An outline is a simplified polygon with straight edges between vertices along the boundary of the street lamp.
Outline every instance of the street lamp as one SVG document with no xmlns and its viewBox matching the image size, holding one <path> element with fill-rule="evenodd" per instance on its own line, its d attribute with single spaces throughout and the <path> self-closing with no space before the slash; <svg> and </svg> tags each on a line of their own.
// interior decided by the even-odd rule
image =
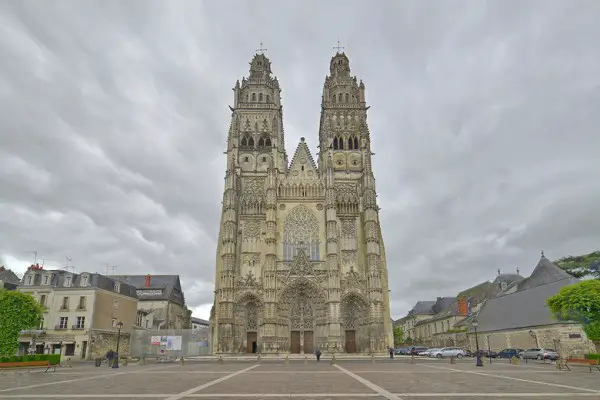
<svg viewBox="0 0 600 400">
<path fill-rule="evenodd" d="M 472 325 L 474 329 L 476 344 L 476 366 L 479 367 L 483 367 L 483 366 L 480 349 L 479 346 L 477 330 L 478 325 L 478 321 L 475 317 L 472 321 Z"/>
<path fill-rule="evenodd" d="M 120 320 L 116 325 L 118 329 L 117 341 L 116 348 L 116 357 L 113 363 L 112 369 L 113 368 L 119 368 L 119 353 L 120 337 L 120 333 L 123 326 L 123 324 Z"/>
</svg>

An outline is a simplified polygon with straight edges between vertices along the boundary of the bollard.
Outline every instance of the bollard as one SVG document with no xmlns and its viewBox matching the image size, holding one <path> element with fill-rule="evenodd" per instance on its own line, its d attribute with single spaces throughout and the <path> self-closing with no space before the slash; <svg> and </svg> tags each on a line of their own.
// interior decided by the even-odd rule
<svg viewBox="0 0 600 400">
<path fill-rule="evenodd" d="M 304 363 L 305 364 L 307 364 L 308 360 L 307 356 L 305 356 Z"/>
<path fill-rule="evenodd" d="M 128 359 L 128 357 L 124 357 L 122 363 L 123 366 L 127 366 L 128 364 L 129 357 Z"/>
<path fill-rule="evenodd" d="M 331 361 L 331 365 L 334 365 L 336 362 L 335 357 L 335 353 L 332 357 Z"/>
<path fill-rule="evenodd" d="M 180 364 L 183 368 L 184 364 L 184 357 L 182 357 L 184 356 L 180 357 Z"/>
<path fill-rule="evenodd" d="M 450 364 L 456 364 L 456 358 L 453 356 L 451 356 L 450 359 Z"/>
<path fill-rule="evenodd" d="M 374 364 L 375 362 L 375 358 L 373 354 L 371 356 L 371 363 Z"/>
<path fill-rule="evenodd" d="M 257 357 L 257 362 L 260 362 L 261 361 L 261 357 L 259 354 Z"/>
<path fill-rule="evenodd" d="M 416 363 L 415 356 L 413 355 L 411 355 L 410 363 L 413 364 L 415 364 Z"/>
<path fill-rule="evenodd" d="M 286 365 L 289 364 L 289 354 L 288 356 L 286 353 L 285 362 Z"/>
<path fill-rule="evenodd" d="M 219 356 L 218 362 L 221 364 L 223 364 L 223 360 L 222 356 Z"/>
<path fill-rule="evenodd" d="M 144 365 L 146 364 L 146 360 L 145 356 L 142 356 L 141 360 L 141 364 Z"/>
</svg>

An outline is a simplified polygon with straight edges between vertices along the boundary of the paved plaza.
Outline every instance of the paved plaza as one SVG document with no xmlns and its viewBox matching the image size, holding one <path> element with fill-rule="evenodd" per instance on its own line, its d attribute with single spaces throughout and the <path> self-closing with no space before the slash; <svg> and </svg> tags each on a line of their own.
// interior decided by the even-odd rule
<svg viewBox="0 0 600 400">
<path fill-rule="evenodd" d="M 412 364 L 405 357 L 391 361 L 378 360 L 374 363 L 364 360 L 359 361 L 343 360 L 332 365 L 329 360 L 315 361 L 292 360 L 287 364 L 280 360 L 262 361 L 187 362 L 183 366 L 175 363 L 169 364 L 130 365 L 115 369 L 84 364 L 58 369 L 56 373 L 30 372 L 0 372 L 0 399 L 128 399 L 133 400 L 152 399 L 169 400 L 214 399 L 370 399 L 403 399 L 420 398 L 445 399 L 519 399 L 540 398 L 566 399 L 575 397 L 600 398 L 600 373 L 581 368 L 571 371 L 557 371 L 554 365 L 535 363 L 513 365 L 501 360 L 477 369 L 473 360 L 465 360 L 454 364 L 444 361 L 418 359 L 416 364 Z"/>
</svg>

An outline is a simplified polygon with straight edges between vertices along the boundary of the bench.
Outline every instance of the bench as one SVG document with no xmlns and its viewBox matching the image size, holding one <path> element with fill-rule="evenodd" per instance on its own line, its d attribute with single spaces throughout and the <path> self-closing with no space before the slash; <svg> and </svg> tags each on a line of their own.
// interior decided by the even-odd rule
<svg viewBox="0 0 600 400">
<path fill-rule="evenodd" d="M 15 362 L 10 362 L 0 363 L 0 369 L 6 369 L 27 368 L 29 369 L 34 368 L 47 368 L 44 372 L 48 372 L 52 368 L 54 373 L 56 370 L 56 364 L 50 364 L 50 362 L 46 360 L 47 361 L 37 361 Z"/>
<path fill-rule="evenodd" d="M 583 366 L 588 367 L 590 372 L 592 372 L 592 368 L 596 368 L 599 372 L 600 370 L 600 359 L 595 360 L 593 359 L 574 359 L 570 358 L 570 359 L 565 360 L 563 364 L 562 365 L 570 371 L 571 370 L 569 366 L 570 365 L 579 365 Z"/>
</svg>

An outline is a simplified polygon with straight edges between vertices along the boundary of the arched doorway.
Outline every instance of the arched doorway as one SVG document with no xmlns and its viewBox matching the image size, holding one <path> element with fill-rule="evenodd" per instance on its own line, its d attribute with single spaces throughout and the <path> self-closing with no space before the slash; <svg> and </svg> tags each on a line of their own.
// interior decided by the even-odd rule
<svg viewBox="0 0 600 400">
<path fill-rule="evenodd" d="M 261 309 L 262 309 L 260 300 L 254 294 L 247 294 L 239 299 L 236 305 L 236 312 L 237 340 L 240 352 L 253 353 L 259 353 L 259 331 L 261 315 Z"/>
<path fill-rule="evenodd" d="M 316 347 L 326 340 L 327 331 L 326 330 L 325 297 L 322 291 L 313 283 L 307 279 L 301 278 L 292 282 L 283 289 L 280 295 L 278 312 L 282 325 L 282 329 L 281 333 L 286 337 L 288 345 L 288 351 L 293 354 L 308 354 L 313 353 Z"/>
<path fill-rule="evenodd" d="M 367 302 L 362 296 L 356 293 L 350 293 L 343 297 L 341 305 L 342 317 L 342 330 L 344 335 L 345 349 L 347 353 L 355 353 L 364 351 L 365 345 L 369 344 L 364 342 L 366 336 L 365 333 L 367 318 Z"/>
</svg>

